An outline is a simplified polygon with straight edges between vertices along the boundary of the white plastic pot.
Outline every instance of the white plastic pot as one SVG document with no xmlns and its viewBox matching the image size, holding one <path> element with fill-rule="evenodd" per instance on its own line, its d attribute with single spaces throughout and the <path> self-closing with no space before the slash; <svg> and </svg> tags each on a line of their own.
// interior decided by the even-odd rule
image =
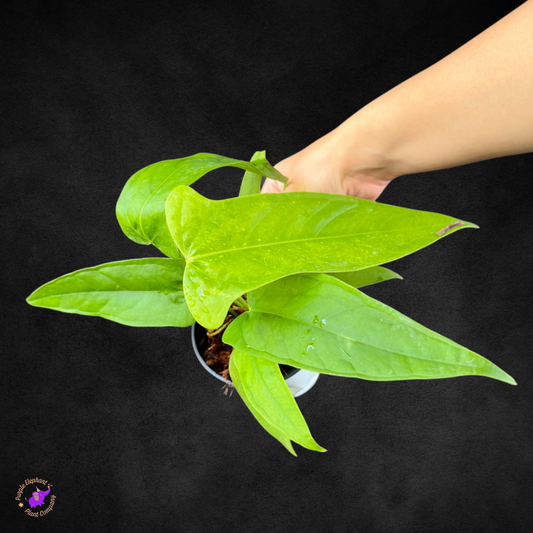
<svg viewBox="0 0 533 533">
<path fill-rule="evenodd" d="M 301 369 L 294 369 L 294 373 L 292 373 L 285 378 L 286 383 L 293 396 L 295 398 L 300 396 L 311 389 L 317 381 L 320 374 Z M 198 343 L 203 333 L 203 328 L 196 323 L 191 327 L 193 349 L 200 363 L 204 368 L 208 372 L 213 376 L 224 383 L 232 385 L 230 381 L 226 380 L 220 375 L 215 372 L 207 365 L 198 348 Z"/>
</svg>

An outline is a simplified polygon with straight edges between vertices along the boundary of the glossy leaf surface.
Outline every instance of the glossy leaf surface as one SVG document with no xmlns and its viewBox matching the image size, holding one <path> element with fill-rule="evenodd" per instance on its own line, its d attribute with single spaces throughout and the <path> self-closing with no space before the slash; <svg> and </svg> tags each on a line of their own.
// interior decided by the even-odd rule
<svg viewBox="0 0 533 533">
<path fill-rule="evenodd" d="M 165 217 L 165 202 L 169 193 L 178 185 L 190 185 L 196 181 L 208 172 L 223 167 L 236 167 L 286 183 L 287 179 L 270 165 L 262 153 L 263 157 L 257 157 L 253 163 L 229 158 L 213 154 L 203 153 L 179 159 L 163 161 L 150 165 L 134 174 L 127 182 L 119 198 L 116 209 L 117 218 L 121 227 L 126 235 L 135 242 L 146 245 L 153 244 L 170 257 L 179 257 L 179 253 L 169 233 Z"/>
<path fill-rule="evenodd" d="M 384 281 L 394 279 L 403 279 L 400 275 L 387 268 L 376 266 L 357 271 L 351 272 L 329 273 L 331 275 L 353 287 L 359 288 L 375 284 Z"/>
<path fill-rule="evenodd" d="M 426 328 L 391 308 L 330 276 L 305 274 L 288 277 L 248 293 L 248 300 L 251 310 L 233 321 L 225 332 L 223 340 L 237 349 L 259 357 L 320 373 L 382 381 L 441 378 L 471 375 L 486 376 L 516 385 L 511 377 L 485 358 Z"/>
<path fill-rule="evenodd" d="M 463 228 L 476 226 L 444 215 L 401 208 L 346 196 L 303 192 L 253 195 L 219 201 L 208 200 L 188 187 L 178 186 L 169 195 L 166 203 L 167 221 L 171 233 L 187 264 L 184 276 L 184 289 L 191 312 L 197 321 L 206 328 L 214 329 L 221 325 L 230 304 L 243 293 L 288 275 L 300 272 L 346 272 L 374 266 L 400 258 L 434 242 L 443 236 Z"/>
<path fill-rule="evenodd" d="M 101 317 L 130 326 L 190 326 L 194 321 L 185 302 L 182 285 L 184 266 L 183 259 L 150 258 L 114 262 L 76 271 L 56 279 L 42 286 L 32 293 L 27 300 L 33 306 L 42 307 L 64 312 Z"/>
<path fill-rule="evenodd" d="M 280 371 L 278 364 L 264 359 L 248 355 L 238 350 L 233 350 L 230 359 L 229 371 L 234 385 L 242 399 L 261 425 L 273 436 L 281 442 L 292 454 L 296 455 L 292 446 L 291 440 L 306 448 L 317 451 L 327 451 L 315 442 L 293 396 L 290 392 Z"/>
</svg>

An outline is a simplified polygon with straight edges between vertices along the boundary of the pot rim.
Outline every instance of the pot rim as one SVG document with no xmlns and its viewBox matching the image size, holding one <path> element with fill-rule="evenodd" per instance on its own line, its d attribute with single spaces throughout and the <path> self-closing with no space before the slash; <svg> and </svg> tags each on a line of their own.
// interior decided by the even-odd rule
<svg viewBox="0 0 533 533">
<path fill-rule="evenodd" d="M 200 353 L 197 345 L 195 331 L 198 324 L 196 321 L 191 328 L 191 337 L 193 349 L 199 361 L 206 371 L 212 375 L 219 380 L 227 384 L 232 385 L 232 382 L 225 379 L 219 374 L 213 371 L 206 363 L 204 359 Z"/>
</svg>

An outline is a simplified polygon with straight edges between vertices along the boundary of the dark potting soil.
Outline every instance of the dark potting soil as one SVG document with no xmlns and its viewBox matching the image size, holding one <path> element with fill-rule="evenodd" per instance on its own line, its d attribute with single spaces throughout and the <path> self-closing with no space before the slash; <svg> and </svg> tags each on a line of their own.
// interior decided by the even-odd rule
<svg viewBox="0 0 533 533">
<path fill-rule="evenodd" d="M 207 330 L 198 324 L 195 327 L 197 344 L 199 352 L 204 359 L 206 363 L 213 371 L 222 376 L 226 380 L 231 381 L 231 377 L 229 373 L 229 361 L 233 347 L 224 343 L 222 339 L 225 329 L 235 318 L 232 314 L 228 313 L 224 325 L 224 329 L 219 328 L 218 332 L 214 335 L 217 330 Z M 288 378 L 299 370 L 289 365 L 280 364 L 280 369 L 283 376 Z"/>
</svg>

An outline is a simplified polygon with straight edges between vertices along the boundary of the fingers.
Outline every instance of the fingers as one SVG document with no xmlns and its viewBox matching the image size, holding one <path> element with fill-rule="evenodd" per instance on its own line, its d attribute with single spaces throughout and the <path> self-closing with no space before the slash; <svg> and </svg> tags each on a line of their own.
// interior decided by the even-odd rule
<svg viewBox="0 0 533 533">
<path fill-rule="evenodd" d="M 289 192 L 304 191 L 308 190 L 305 186 L 305 184 L 300 184 L 297 182 L 291 181 L 290 180 L 285 188 L 284 184 L 278 181 L 267 178 L 261 189 L 261 193 L 272 193 Z"/>
<path fill-rule="evenodd" d="M 281 182 L 267 178 L 266 178 L 264 183 L 261 189 L 261 193 L 276 193 L 283 192 L 283 185 Z"/>
</svg>

